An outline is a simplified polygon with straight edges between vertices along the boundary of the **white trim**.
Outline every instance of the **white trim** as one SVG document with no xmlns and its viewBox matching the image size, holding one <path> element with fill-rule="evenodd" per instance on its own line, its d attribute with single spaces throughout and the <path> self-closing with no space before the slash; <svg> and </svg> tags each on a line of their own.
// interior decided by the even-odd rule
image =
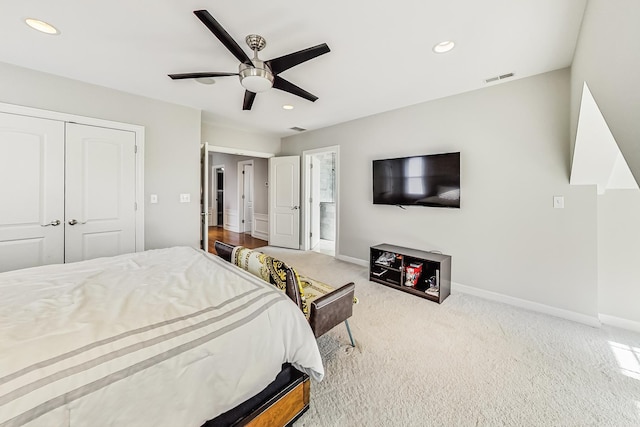
<svg viewBox="0 0 640 427">
<path fill-rule="evenodd" d="M 252 237 L 268 241 L 269 239 L 269 218 L 268 214 L 254 213 L 253 218 L 253 225 L 251 233 Z"/>
<path fill-rule="evenodd" d="M 354 264 L 365 267 L 369 268 L 369 264 L 367 261 L 343 255 L 336 255 L 335 258 L 339 260 Z"/>
<path fill-rule="evenodd" d="M 640 322 L 600 313 L 598 317 L 602 324 L 633 331 L 640 332 Z"/>
<path fill-rule="evenodd" d="M 309 211 L 307 208 L 308 193 L 310 192 L 310 170 L 309 165 L 311 156 L 318 154 L 327 153 L 331 152 L 335 154 L 335 207 L 336 214 L 335 233 L 335 254 L 339 254 L 340 230 L 340 145 L 336 145 L 309 150 L 302 151 L 302 171 L 301 175 L 303 180 L 302 191 L 301 215 L 302 221 L 301 231 L 303 235 L 301 246 L 301 250 L 310 250 L 310 222 Z"/>
<path fill-rule="evenodd" d="M 236 193 L 237 197 L 238 215 L 238 230 L 242 233 L 246 232 L 246 222 L 241 222 L 245 219 L 244 202 L 242 197 L 244 193 L 244 173 L 243 175 L 244 166 L 250 165 L 253 169 L 254 164 L 253 160 L 247 160 L 243 161 L 237 161 L 237 189 Z M 254 178 L 253 172 L 250 179 Z M 254 186 L 251 182 L 250 187 Z"/>
<path fill-rule="evenodd" d="M 145 228 L 144 219 L 145 205 L 144 182 L 144 158 L 145 130 L 144 126 L 106 120 L 66 113 L 4 103 L 0 103 L 0 112 L 59 121 L 66 122 L 71 122 L 79 124 L 121 130 L 130 131 L 135 134 L 135 143 L 137 151 L 135 160 L 136 164 L 136 182 L 135 201 L 137 209 L 135 215 L 135 230 L 136 252 L 144 251 L 145 247 L 145 241 L 144 232 Z"/>
<path fill-rule="evenodd" d="M 537 312 L 569 320 L 595 327 L 601 327 L 600 320 L 596 317 L 583 314 L 563 309 L 510 296 L 452 282 L 451 285 L 451 293 L 463 293 L 479 297 L 485 299 L 499 302 Z"/>
<path fill-rule="evenodd" d="M 215 152 L 229 154 L 251 157 L 267 158 L 274 157 L 276 153 L 271 153 L 254 151 L 235 148 L 224 147 L 222 146 L 209 145 L 208 150 L 210 152 Z"/>
<path fill-rule="evenodd" d="M 601 314 L 597 317 L 583 314 L 517 298 L 481 289 L 452 282 L 451 287 L 452 294 L 457 293 L 462 293 L 493 301 L 504 303 L 513 306 L 581 323 L 593 327 L 601 327 L 601 322 L 610 325 L 632 330 L 640 331 L 640 323 Z M 365 267 L 369 267 L 368 261 L 337 254 L 336 258 L 340 260 Z"/>
<path fill-rule="evenodd" d="M 235 232 L 239 232 L 238 221 L 238 212 L 234 210 L 229 209 L 225 209 L 223 216 L 224 229 L 230 231 Z"/>
</svg>

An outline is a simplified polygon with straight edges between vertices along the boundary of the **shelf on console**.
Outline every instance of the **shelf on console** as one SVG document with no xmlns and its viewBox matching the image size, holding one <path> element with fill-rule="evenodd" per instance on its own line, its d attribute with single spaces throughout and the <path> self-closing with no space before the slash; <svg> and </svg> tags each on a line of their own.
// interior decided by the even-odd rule
<svg viewBox="0 0 640 427">
<path fill-rule="evenodd" d="M 450 295 L 451 269 L 451 256 L 439 253 L 419 250 L 386 244 L 370 247 L 370 280 L 441 304 Z M 381 259 L 386 259 L 392 266 L 377 262 Z M 432 292 L 427 293 L 427 289 L 431 290 L 438 289 L 437 295 Z M 412 284 L 408 287 L 406 283 Z"/>
</svg>

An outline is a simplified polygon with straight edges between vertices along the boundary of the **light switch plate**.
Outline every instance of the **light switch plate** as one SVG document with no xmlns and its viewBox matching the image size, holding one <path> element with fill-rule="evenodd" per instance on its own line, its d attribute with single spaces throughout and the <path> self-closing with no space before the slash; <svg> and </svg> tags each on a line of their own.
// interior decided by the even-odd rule
<svg viewBox="0 0 640 427">
<path fill-rule="evenodd" d="M 190 194 L 188 193 L 182 193 L 184 194 L 180 194 L 180 202 L 183 203 L 190 203 Z"/>
<path fill-rule="evenodd" d="M 150 197 L 150 202 L 151 204 L 155 204 L 158 203 L 158 196 L 155 194 L 151 194 Z"/>
</svg>

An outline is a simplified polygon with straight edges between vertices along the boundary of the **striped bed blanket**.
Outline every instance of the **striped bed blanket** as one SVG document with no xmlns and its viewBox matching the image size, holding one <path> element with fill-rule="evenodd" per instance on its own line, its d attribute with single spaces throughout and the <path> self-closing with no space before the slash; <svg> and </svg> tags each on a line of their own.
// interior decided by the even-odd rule
<svg viewBox="0 0 640 427">
<path fill-rule="evenodd" d="M 193 248 L 177 247 L 80 262 L 0 273 L 0 426 L 95 426 L 102 425 L 135 426 L 198 426 L 255 395 L 274 379 L 284 362 L 289 362 L 319 381 L 324 375 L 321 359 L 313 334 L 301 311 L 281 292 L 259 279 L 214 256 Z"/>
</svg>

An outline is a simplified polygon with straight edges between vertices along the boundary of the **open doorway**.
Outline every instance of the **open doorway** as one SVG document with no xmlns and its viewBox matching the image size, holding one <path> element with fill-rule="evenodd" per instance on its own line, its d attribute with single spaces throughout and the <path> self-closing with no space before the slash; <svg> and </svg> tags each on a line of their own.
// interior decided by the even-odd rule
<svg viewBox="0 0 640 427">
<path fill-rule="evenodd" d="M 305 250 L 311 250 L 333 256 L 337 254 L 338 231 L 339 147 L 335 146 L 303 152 L 303 162 L 305 169 L 304 175 L 305 183 L 305 207 L 304 244 Z"/>
<path fill-rule="evenodd" d="M 211 168 L 211 180 L 209 201 L 210 205 L 209 226 L 223 226 L 224 202 L 224 165 L 213 165 Z"/>
<path fill-rule="evenodd" d="M 248 155 L 236 154 L 236 150 L 227 149 L 223 147 L 209 146 L 208 151 L 209 176 L 208 205 L 209 209 L 208 222 L 208 248 L 209 252 L 215 253 L 214 242 L 218 240 L 235 245 L 240 245 L 252 248 L 268 245 L 268 155 L 259 156 L 261 153 L 248 152 Z"/>
</svg>

